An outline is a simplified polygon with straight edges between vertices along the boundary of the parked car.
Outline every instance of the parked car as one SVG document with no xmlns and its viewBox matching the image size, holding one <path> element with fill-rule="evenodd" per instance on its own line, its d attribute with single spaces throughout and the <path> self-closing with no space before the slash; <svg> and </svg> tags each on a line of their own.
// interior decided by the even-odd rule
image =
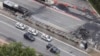
<svg viewBox="0 0 100 56">
<path fill-rule="evenodd" d="M 37 34 L 38 36 L 38 31 L 37 30 L 30 27 L 27 29 L 28 32 L 36 36 Z"/>
<path fill-rule="evenodd" d="M 35 38 L 33 34 L 29 33 L 25 33 L 24 36 L 24 38 L 31 41 L 35 41 Z"/>
<path fill-rule="evenodd" d="M 50 52 L 55 54 L 59 54 L 60 52 L 60 50 L 56 47 L 51 44 L 46 45 L 46 48 L 51 50 L 50 51 Z"/>
<path fill-rule="evenodd" d="M 18 22 L 17 22 L 15 26 L 20 29 L 23 30 L 24 30 L 28 27 L 22 23 Z"/>
<path fill-rule="evenodd" d="M 44 33 L 42 33 L 41 38 L 42 39 L 48 42 L 51 42 L 53 38 L 51 36 L 47 35 Z"/>
</svg>

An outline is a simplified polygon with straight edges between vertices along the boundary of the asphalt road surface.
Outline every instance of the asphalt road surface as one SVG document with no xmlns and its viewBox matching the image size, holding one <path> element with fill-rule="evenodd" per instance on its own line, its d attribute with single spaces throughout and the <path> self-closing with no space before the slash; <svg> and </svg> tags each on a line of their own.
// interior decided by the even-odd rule
<svg viewBox="0 0 100 56">
<path fill-rule="evenodd" d="M 48 24 L 51 26 L 64 31 L 67 32 L 73 31 L 73 30 L 82 25 L 85 23 L 83 20 L 81 20 L 78 18 L 68 14 L 55 10 L 51 8 L 49 8 L 36 2 L 32 0 L 25 0 L 27 1 L 21 0 L 11 0 L 19 4 L 20 5 L 21 5 L 27 8 L 33 12 L 33 17 L 36 17 L 37 20 L 37 17 L 40 21 L 46 24 Z M 52 26 L 55 25 L 59 27 Z M 50 22 L 52 24 L 49 24 Z"/>
<path fill-rule="evenodd" d="M 68 3 L 72 5 L 77 6 L 80 8 L 84 8 L 84 7 L 90 10 L 92 10 L 90 6 L 86 0 L 57 0 L 64 3 Z"/>
<path fill-rule="evenodd" d="M 15 23 L 18 21 L 13 20 L 10 18 L 1 14 L 0 15 L 0 28 L 1 26 L 0 31 L 0 35 L 3 35 L 7 37 L 7 38 L 11 38 L 18 42 L 22 42 L 25 46 L 28 46 L 34 48 L 38 51 L 44 54 L 46 54 L 46 56 L 55 56 L 55 55 L 51 53 L 47 50 L 46 51 L 46 46 L 45 48 L 46 44 L 49 44 L 43 40 L 41 40 L 39 36 L 36 36 L 36 41 L 35 42 L 31 42 L 26 40 L 23 38 L 23 33 L 24 35 L 25 31 L 22 31 L 16 28 L 15 25 Z M 76 48 L 61 41 L 54 38 L 54 39 L 51 43 L 56 46 L 61 50 L 60 56 L 87 56 L 89 55 L 84 52 Z"/>
</svg>

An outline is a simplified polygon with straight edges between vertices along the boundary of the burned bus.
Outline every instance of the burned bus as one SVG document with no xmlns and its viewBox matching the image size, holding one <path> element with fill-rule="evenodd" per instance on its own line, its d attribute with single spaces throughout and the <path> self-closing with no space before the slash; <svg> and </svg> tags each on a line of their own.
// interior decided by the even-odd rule
<svg viewBox="0 0 100 56">
<path fill-rule="evenodd" d="M 13 11 L 16 12 L 23 14 L 27 13 L 28 11 L 29 10 L 25 8 L 21 6 L 20 6 L 17 4 L 9 0 L 7 0 L 3 2 L 3 7 L 5 8 Z"/>
</svg>

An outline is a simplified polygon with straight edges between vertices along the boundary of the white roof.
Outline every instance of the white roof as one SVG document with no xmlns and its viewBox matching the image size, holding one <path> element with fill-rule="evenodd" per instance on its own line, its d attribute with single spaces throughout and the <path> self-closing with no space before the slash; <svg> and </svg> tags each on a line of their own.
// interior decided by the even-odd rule
<svg viewBox="0 0 100 56">
<path fill-rule="evenodd" d="M 18 4 L 15 3 L 9 0 L 6 0 L 2 3 L 6 4 L 11 7 L 18 7 Z"/>
</svg>

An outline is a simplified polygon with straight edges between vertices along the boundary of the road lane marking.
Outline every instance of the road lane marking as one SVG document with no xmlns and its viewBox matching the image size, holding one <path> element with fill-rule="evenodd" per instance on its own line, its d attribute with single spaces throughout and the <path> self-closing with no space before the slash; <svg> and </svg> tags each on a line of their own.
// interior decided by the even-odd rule
<svg viewBox="0 0 100 56">
<path fill-rule="evenodd" d="M 66 45 L 67 46 L 72 47 L 73 49 L 77 49 L 76 50 L 81 52 L 85 54 L 91 56 L 89 54 L 73 46 L 66 43 L 55 38 L 53 39 L 58 40 L 56 41 L 60 42 Z"/>
<path fill-rule="evenodd" d="M 75 55 L 74 54 L 64 50 L 60 48 L 57 48 L 64 52 L 72 56 L 77 56 Z"/>
<path fill-rule="evenodd" d="M 0 13 L 0 15 L 11 20 L 15 22 L 19 22 L 7 16 Z"/>
<path fill-rule="evenodd" d="M 10 27 L 20 31 L 20 32 L 25 33 L 25 32 L 20 30 L 13 26 L 5 22 L 1 21 L 0 22 L 1 23 L 2 23 Z M 44 43 L 47 44 L 47 43 L 42 40 L 38 37 L 38 41 L 39 40 Z"/>
<path fill-rule="evenodd" d="M 1 21 L 0 22 L 0 23 L 4 24 L 10 27 L 20 31 L 20 32 L 25 33 L 24 31 L 21 31 L 13 26 L 5 22 Z M 46 44 L 48 44 L 42 40 L 38 38 L 36 39 L 38 40 Z M 39 46 L 44 47 L 42 45 Z"/>
<path fill-rule="evenodd" d="M 64 50 L 59 47 L 57 48 L 64 52 L 72 56 L 76 56 L 75 55 L 65 50 Z M 41 33 L 42 33 L 44 32 L 38 31 Z M 55 37 L 54 39 L 56 39 Z M 40 39 L 39 38 L 39 40 L 40 40 Z M 42 41 L 42 40 L 41 39 L 41 41 Z M 59 41 L 60 41 L 60 40 L 59 39 Z M 45 43 L 46 43 L 46 42 L 45 41 Z M 49 43 L 49 42 L 48 41 L 48 43 Z M 51 42 L 50 41 L 50 43 L 51 43 Z"/>
<path fill-rule="evenodd" d="M 1 23 L 2 23 L 14 29 L 18 30 L 23 33 L 25 33 L 25 32 L 20 30 L 13 26 L 5 22 L 1 21 L 0 22 Z"/>
<path fill-rule="evenodd" d="M 68 46 L 72 47 L 72 48 L 77 50 L 81 52 L 90 56 L 89 54 L 73 46 L 61 41 L 62 40 L 59 40 L 55 38 L 54 39 Z M 15 22 L 19 22 L 5 15 L 1 14 L 0 15 L 5 17 Z M 11 24 L 10 26 L 12 27 Z M 7 23 L 6 22 L 6 24 L 7 24 Z M 9 25 L 9 24 L 8 23 L 8 25 Z"/>
<path fill-rule="evenodd" d="M 19 22 L 9 17 L 2 14 L 0 14 L 0 15 L 5 17 L 15 22 Z M 0 21 L 0 22 L 9 26 L 9 27 L 16 28 L 17 30 L 17 28 L 9 24 L 2 21 Z M 31 26 L 26 25 L 29 27 Z M 24 33 L 23 30 L 22 32 Z M 45 43 L 44 40 L 43 42 Z M 18 30 L 19 30 L 19 29 L 18 28 Z M 40 40 L 40 39 L 39 38 L 39 40 Z M 42 41 L 42 40 L 41 39 L 41 41 Z"/>
<path fill-rule="evenodd" d="M 50 9 L 59 13 L 70 17 L 76 20 L 81 21 L 82 21 L 82 20 L 75 16 L 67 13 L 68 12 L 65 12 L 59 9 L 59 10 L 49 7 L 45 5 L 46 7 L 46 8 Z M 42 4 L 34 0 L 31 0 L 39 4 L 43 5 L 45 4 Z"/>
<path fill-rule="evenodd" d="M 79 21 L 83 21 L 77 17 L 76 17 L 65 12 L 61 10 L 59 10 L 59 11 L 52 8 L 47 7 L 50 9 L 54 11 L 58 12 L 62 14 L 73 18 L 74 19 L 78 20 Z"/>
<path fill-rule="evenodd" d="M 46 44 L 47 44 L 49 43 L 43 40 L 39 37 L 35 37 L 39 39 L 38 40 Z"/>
</svg>

